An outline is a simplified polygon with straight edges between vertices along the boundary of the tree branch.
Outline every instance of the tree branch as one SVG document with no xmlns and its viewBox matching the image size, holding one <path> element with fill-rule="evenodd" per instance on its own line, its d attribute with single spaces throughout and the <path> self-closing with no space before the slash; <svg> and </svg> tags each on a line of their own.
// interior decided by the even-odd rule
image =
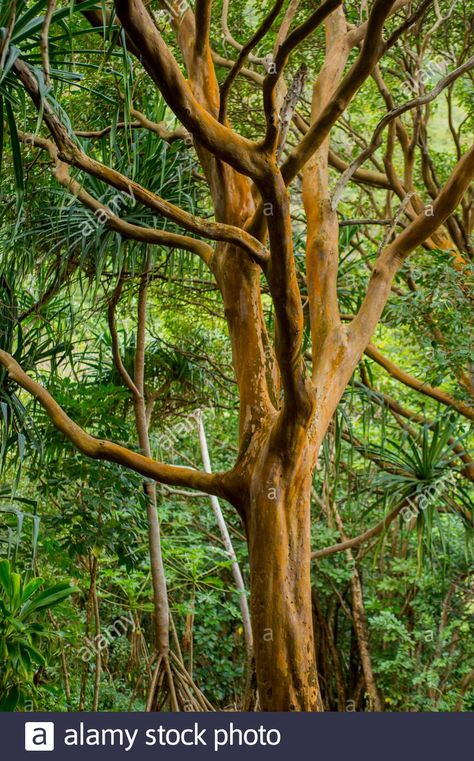
<svg viewBox="0 0 474 761">
<path fill-rule="evenodd" d="M 338 218 L 330 206 L 329 175 L 329 134 L 305 166 L 303 171 L 302 194 L 307 221 L 306 252 L 306 271 L 314 370 L 330 330 L 340 324 L 340 319 L 337 295 L 337 277 L 339 258 L 339 233 Z M 331 100 L 341 79 L 350 50 L 347 44 L 346 21 L 343 7 L 337 9 L 325 20 L 325 59 L 313 87 L 310 118 L 313 123 Z"/>
<path fill-rule="evenodd" d="M 369 144 L 351 164 L 344 172 L 337 184 L 333 194 L 332 203 L 332 208 L 336 211 L 345 188 L 353 175 L 369 157 L 373 155 L 381 143 L 384 129 L 394 120 L 408 111 L 426 104 L 432 101 L 450 84 L 467 71 L 474 68 L 474 55 L 462 65 L 458 67 L 438 82 L 434 88 L 429 92 L 417 98 L 415 98 L 391 110 L 378 124 L 374 131 Z"/>
<path fill-rule="evenodd" d="M 368 379 L 364 377 L 364 383 L 356 382 L 356 386 L 370 392 L 370 398 L 375 400 L 380 406 L 388 408 L 392 413 L 399 424 L 413 436 L 416 438 L 417 434 L 414 428 L 400 419 L 403 418 L 410 421 L 430 428 L 434 426 L 434 421 L 412 410 L 405 407 L 395 399 L 387 394 L 378 390 L 372 388 L 369 384 Z M 454 453 L 458 455 L 459 459 L 465 466 L 460 472 L 464 477 L 474 483 L 474 460 L 463 445 L 460 440 L 450 436 L 447 441 Z M 455 462 L 450 465 L 457 470 Z M 366 375 L 363 371 L 363 365 L 360 372 Z"/>
<path fill-rule="evenodd" d="M 224 40 L 227 42 L 239 52 L 243 49 L 243 45 L 236 40 L 231 33 L 228 24 L 228 20 L 229 0 L 223 0 L 222 5 L 221 23 Z M 251 63 L 264 65 L 265 60 L 249 54 L 248 57 Z"/>
<path fill-rule="evenodd" d="M 108 304 L 107 314 L 112 346 L 112 354 L 115 366 L 121 377 L 124 384 L 129 390 L 135 399 L 140 396 L 140 390 L 132 379 L 125 366 L 122 359 L 118 338 L 116 323 L 116 308 L 121 296 L 123 288 L 123 277 L 121 276 L 116 287 L 113 292 Z"/>
<path fill-rule="evenodd" d="M 126 193 L 132 193 L 139 201 L 159 214 L 168 218 L 185 229 L 212 240 L 218 240 L 233 243 L 245 250 L 257 259 L 265 261 L 268 257 L 268 253 L 262 244 L 246 232 L 232 225 L 211 222 L 197 217 L 172 204 L 115 170 L 106 166 L 87 156 L 73 141 L 68 132 L 47 101 L 42 98 L 37 80 L 29 68 L 23 61 L 17 60 L 15 64 L 15 72 L 30 96 L 33 102 L 46 123 L 59 150 L 58 156 L 61 160 L 82 170 L 111 186 Z"/>
<path fill-rule="evenodd" d="M 115 129 L 145 129 L 158 135 L 161 139 L 170 144 L 178 140 L 184 140 L 189 139 L 189 134 L 185 128 L 180 126 L 173 130 L 169 130 L 164 122 L 157 123 L 150 120 L 141 112 L 134 108 L 130 108 L 130 113 L 137 121 L 129 123 L 125 122 L 119 122 L 115 125 Z M 113 129 L 113 125 L 109 125 L 98 131 L 76 130 L 75 135 L 79 137 L 99 139 L 110 133 Z"/>
<path fill-rule="evenodd" d="M 224 478 L 225 474 L 208 474 L 185 467 L 166 465 L 107 440 L 99 439 L 88 434 L 70 418 L 44 387 L 27 375 L 13 357 L 5 351 L 0 350 L 0 363 L 7 371 L 9 379 L 17 384 L 34 397 L 42 406 L 57 429 L 81 452 L 92 459 L 109 461 L 119 464 L 157 482 L 173 486 L 181 486 L 197 489 L 208 494 L 225 497 Z"/>
<path fill-rule="evenodd" d="M 270 29 L 274 21 L 278 15 L 283 5 L 284 0 L 277 0 L 273 8 L 263 21 L 252 37 L 242 48 L 236 61 L 224 82 L 221 88 L 221 94 L 219 114 L 219 122 L 224 123 L 226 118 L 227 104 L 230 89 L 235 79 L 242 68 L 251 51 L 265 36 Z"/>
<path fill-rule="evenodd" d="M 385 21 L 392 11 L 393 0 L 375 0 L 368 22 L 362 49 L 357 59 L 334 94 L 334 96 L 310 128 L 305 136 L 283 165 L 282 171 L 286 184 L 290 183 L 328 135 L 331 128 L 346 108 L 352 98 L 370 74 L 385 49 L 383 41 L 383 30 Z"/>
<path fill-rule="evenodd" d="M 306 378 L 303 358 L 301 354 L 304 320 L 301 297 L 296 275 L 293 248 L 289 196 L 280 171 L 268 175 L 266 183 L 259 188 L 264 202 L 271 210 L 271 219 L 268 224 L 271 254 L 266 274 L 274 306 L 276 319 L 275 342 L 275 351 L 285 393 L 284 408 L 287 415 L 285 419 L 293 424 L 299 422 L 299 413 L 306 414 L 312 403 L 313 390 L 310 381 Z"/>
<path fill-rule="evenodd" d="M 56 6 L 56 0 L 48 0 L 48 4 L 41 31 L 40 40 L 40 45 L 45 82 L 46 86 L 50 87 L 50 71 L 49 48 L 49 30 L 51 22 Z"/>
<path fill-rule="evenodd" d="M 147 253 L 142 272 L 140 278 L 137 307 L 137 329 L 135 359 L 135 369 L 134 380 L 141 399 L 145 399 L 145 366 L 146 344 L 146 324 L 147 310 L 148 290 L 150 279 L 150 273 L 151 269 L 149 251 Z"/>
<path fill-rule="evenodd" d="M 365 350 L 365 354 L 386 370 L 394 379 L 415 390 L 441 403 L 446 406 L 451 407 L 468 419 L 474 420 L 474 408 L 463 402 L 456 399 L 438 387 L 434 387 L 429 384 L 418 379 L 406 372 L 385 356 L 373 345 L 369 344 Z"/>
<path fill-rule="evenodd" d="M 334 10 L 342 4 L 342 0 L 325 0 L 309 18 L 292 32 L 288 36 L 282 43 L 278 49 L 275 57 L 273 69 L 266 76 L 263 85 L 263 91 L 264 107 L 267 124 L 266 134 L 262 146 L 263 151 L 274 151 L 277 145 L 278 137 L 278 116 L 276 108 L 276 89 L 284 68 L 292 51 L 306 38 L 315 31 Z"/>
<path fill-rule="evenodd" d="M 189 84 L 183 76 L 176 60 L 168 48 L 141 0 L 116 0 L 115 6 L 122 25 L 141 52 L 140 59 L 144 67 L 161 92 L 165 100 L 181 122 L 210 153 L 225 161 L 242 173 L 255 179 L 263 170 L 259 165 L 259 157 L 256 144 L 249 140 L 240 136 L 214 118 L 196 99 Z"/>
<path fill-rule="evenodd" d="M 262 75 L 248 68 L 242 67 L 239 70 L 239 74 L 255 84 L 262 86 L 264 79 Z M 212 58 L 215 64 L 227 69 L 232 69 L 235 65 L 235 61 L 224 57 L 215 51 L 212 51 Z"/>
<path fill-rule="evenodd" d="M 209 36 L 211 20 L 212 0 L 196 0 L 195 5 L 195 44 L 194 42 L 195 53 L 199 56 L 203 56 L 209 46 Z"/>
<path fill-rule="evenodd" d="M 393 510 L 380 522 L 370 529 L 355 537 L 325 548 L 312 552 L 311 559 L 319 559 L 351 548 L 356 547 L 374 537 L 377 536 L 393 522 L 399 514 L 402 509 L 404 502 Z"/>
<path fill-rule="evenodd" d="M 123 238 L 166 247 L 186 250 L 196 254 L 209 265 L 214 253 L 213 248 L 206 242 L 171 232 L 141 226 L 127 222 L 119 217 L 107 206 L 97 200 L 85 190 L 81 184 L 70 177 L 68 165 L 58 158 L 58 150 L 53 142 L 42 137 L 20 132 L 19 136 L 21 141 L 28 145 L 33 145 L 48 152 L 54 164 L 54 175 L 58 182 L 69 191 L 94 213 L 95 217 L 103 222 L 106 227 L 119 233 Z"/>
<path fill-rule="evenodd" d="M 367 345 L 388 299 L 393 278 L 411 252 L 431 236 L 455 210 L 474 178 L 474 145 L 459 161 L 446 184 L 434 202 L 428 213 L 424 210 L 384 250 L 378 258 L 373 269 L 365 297 L 358 313 L 348 328 L 348 335 L 352 338 L 353 353 L 361 353 Z"/>
</svg>

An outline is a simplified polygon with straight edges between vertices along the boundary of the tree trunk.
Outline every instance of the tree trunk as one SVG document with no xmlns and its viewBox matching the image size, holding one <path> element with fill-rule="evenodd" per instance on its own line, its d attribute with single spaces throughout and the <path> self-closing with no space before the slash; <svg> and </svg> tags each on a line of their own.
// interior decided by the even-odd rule
<svg viewBox="0 0 474 761">
<path fill-rule="evenodd" d="M 266 711 L 322 711 L 322 704 L 317 677 L 313 630 L 310 572 L 310 492 L 312 476 L 310 460 L 307 452 L 296 459 L 290 455 L 284 458 L 268 451 L 254 470 L 247 524 L 250 559 L 251 606 L 258 688 L 261 710 Z"/>
<path fill-rule="evenodd" d="M 147 501 L 148 534 L 154 606 L 155 647 L 159 654 L 167 656 L 169 651 L 169 608 L 167 586 L 161 548 L 161 533 L 158 514 L 156 483 L 144 482 L 144 489 Z M 150 457 L 151 451 L 148 428 L 146 418 L 145 403 L 142 397 L 134 402 L 136 427 L 138 435 L 139 444 L 143 452 Z"/>
</svg>

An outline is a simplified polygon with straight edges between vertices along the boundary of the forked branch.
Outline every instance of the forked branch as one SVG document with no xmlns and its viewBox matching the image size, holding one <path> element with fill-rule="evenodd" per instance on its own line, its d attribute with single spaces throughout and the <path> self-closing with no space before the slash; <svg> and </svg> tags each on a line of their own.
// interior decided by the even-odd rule
<svg viewBox="0 0 474 761">
<path fill-rule="evenodd" d="M 474 67 L 474 56 L 467 61 L 438 82 L 432 90 L 419 97 L 413 99 L 391 110 L 379 123 L 375 129 L 369 144 L 351 164 L 344 172 L 337 184 L 333 195 L 332 204 L 332 208 L 336 210 L 341 199 L 344 189 L 354 174 L 362 165 L 365 161 L 373 155 L 381 143 L 384 129 L 394 120 L 408 111 L 430 103 L 448 86 L 463 74 Z"/>
<path fill-rule="evenodd" d="M 358 313 L 349 326 L 349 333 L 353 340 L 352 344 L 354 353 L 360 353 L 364 351 L 386 304 L 390 291 L 392 280 L 412 251 L 430 237 L 455 210 L 474 179 L 474 145 L 462 158 L 455 167 L 448 181 L 432 205 L 420 213 L 382 252 L 374 266 L 365 297 Z"/>
<path fill-rule="evenodd" d="M 80 169 L 122 192 L 133 194 L 134 198 L 160 215 L 166 217 L 185 229 L 205 238 L 233 243 L 250 253 L 255 259 L 264 261 L 269 257 L 265 247 L 251 235 L 232 225 L 217 223 L 196 217 L 162 198 L 119 172 L 87 156 L 72 139 L 67 130 L 49 104 L 42 97 L 37 80 L 27 65 L 20 60 L 15 63 L 15 72 L 27 91 L 36 107 L 43 116 L 59 151 L 58 156 L 62 161 Z"/>
<path fill-rule="evenodd" d="M 118 233 L 125 239 L 133 240 L 154 245 L 188 251 L 196 254 L 209 266 L 214 252 L 212 247 L 204 241 L 179 234 L 150 227 L 146 227 L 128 222 L 114 213 L 111 208 L 95 198 L 76 180 L 70 176 L 69 166 L 58 158 L 58 149 L 52 141 L 45 138 L 28 133 L 19 132 L 19 136 L 21 141 L 27 145 L 32 145 L 48 152 L 53 162 L 54 168 L 54 175 L 57 181 L 75 197 L 79 199 L 85 207 L 92 211 L 97 222 Z"/>
</svg>

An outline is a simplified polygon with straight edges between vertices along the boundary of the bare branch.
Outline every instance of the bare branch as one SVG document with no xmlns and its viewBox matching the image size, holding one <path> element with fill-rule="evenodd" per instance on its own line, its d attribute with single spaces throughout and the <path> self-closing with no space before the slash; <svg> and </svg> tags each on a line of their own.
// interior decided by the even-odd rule
<svg viewBox="0 0 474 761">
<path fill-rule="evenodd" d="M 278 15 L 283 5 L 284 0 L 277 0 L 273 8 L 263 21 L 249 41 L 242 47 L 237 60 L 228 75 L 221 88 L 221 98 L 219 114 L 219 120 L 222 124 L 225 122 L 227 107 L 227 102 L 231 87 L 240 70 L 241 70 L 251 51 L 265 36 L 270 29 L 274 21 Z"/>
<path fill-rule="evenodd" d="M 236 40 L 231 33 L 228 24 L 228 20 L 229 0 L 223 0 L 222 7 L 221 23 L 224 40 L 229 43 L 233 47 L 240 52 L 243 48 L 243 45 Z M 265 59 L 257 57 L 251 54 L 247 56 L 251 63 L 263 65 L 265 64 Z"/>
<path fill-rule="evenodd" d="M 386 370 L 394 379 L 415 390 L 445 405 L 451 407 L 468 419 L 474 420 L 474 408 L 463 402 L 456 399 L 438 387 L 434 387 L 429 384 L 414 377 L 399 367 L 387 357 L 380 352 L 374 345 L 370 344 L 365 348 L 365 354 Z"/>
<path fill-rule="evenodd" d="M 115 126 L 109 125 L 100 130 L 93 131 L 81 130 L 74 131 L 77 137 L 81 137 L 95 139 L 100 139 L 109 134 L 113 128 L 118 129 L 146 129 L 158 135 L 161 139 L 170 144 L 178 140 L 186 140 L 190 138 L 188 131 L 184 128 L 180 126 L 173 130 L 169 130 L 164 122 L 157 123 L 150 120 L 141 112 L 133 108 L 129 110 L 131 115 L 138 121 L 128 123 L 126 122 L 118 122 Z"/>
<path fill-rule="evenodd" d="M 88 157 L 73 141 L 66 128 L 54 112 L 48 102 L 42 98 L 36 78 L 25 63 L 18 60 L 15 64 L 15 72 L 43 117 L 59 150 L 58 156 L 61 160 L 82 170 L 120 191 L 133 194 L 136 199 L 159 214 L 170 219 L 185 229 L 212 240 L 220 240 L 234 243 L 246 250 L 258 260 L 266 261 L 268 253 L 263 245 L 252 236 L 236 227 L 200 219 L 165 200 L 122 174 Z"/>
<path fill-rule="evenodd" d="M 375 0 L 369 19 L 362 49 L 357 59 L 345 77 L 329 103 L 324 109 L 318 118 L 311 126 L 304 138 L 288 158 L 281 169 L 287 185 L 291 182 L 311 156 L 322 143 L 329 133 L 331 128 L 346 108 L 352 98 L 370 74 L 378 60 L 385 50 L 383 39 L 383 32 L 384 24 L 391 11 L 394 4 L 393 0 Z"/>
<path fill-rule="evenodd" d="M 263 85 L 264 77 L 258 73 L 248 68 L 242 67 L 239 71 L 239 75 L 243 76 L 250 81 L 260 86 Z M 228 59 L 213 51 L 212 54 L 212 58 L 215 64 L 224 68 L 231 69 L 235 66 L 235 61 Z"/>
<path fill-rule="evenodd" d="M 227 162 L 240 172 L 254 179 L 262 173 L 257 146 L 251 141 L 238 135 L 215 118 L 196 99 L 189 84 L 184 77 L 177 62 L 153 22 L 141 0 L 116 0 L 115 6 L 122 25 L 141 52 L 141 62 L 146 70 L 160 90 L 165 100 L 181 122 L 210 153 Z"/>
<path fill-rule="evenodd" d="M 209 47 L 209 37 L 211 18 L 212 4 L 212 0 L 196 0 L 195 7 L 195 52 L 198 56 L 202 56 Z"/>
<path fill-rule="evenodd" d="M 121 377 L 125 386 L 130 390 L 134 398 L 140 398 L 140 390 L 132 379 L 125 366 L 121 355 L 116 324 L 116 308 L 121 296 L 123 288 L 123 277 L 120 277 L 117 286 L 116 286 L 108 303 L 108 322 L 112 345 L 112 354 L 115 366 Z"/>
<path fill-rule="evenodd" d="M 395 239 L 382 253 L 375 263 L 364 300 L 357 315 L 349 326 L 349 334 L 353 340 L 353 349 L 356 353 L 364 350 L 367 345 L 388 298 L 393 278 L 411 252 L 429 238 L 455 210 L 474 178 L 474 145 L 459 161 L 446 184 L 430 208 L 421 212 Z"/>
<path fill-rule="evenodd" d="M 325 548 L 312 552 L 311 557 L 312 560 L 321 558 L 356 547 L 374 537 L 382 533 L 399 514 L 403 506 L 403 504 L 393 510 L 380 522 L 370 529 L 355 537 Z"/>
<path fill-rule="evenodd" d="M 209 474 L 189 468 L 164 464 L 112 442 L 94 437 L 87 433 L 70 418 L 44 387 L 27 375 L 13 357 L 5 351 L 0 350 L 0 363 L 7 371 L 9 379 L 17 384 L 34 397 L 42 406 L 57 429 L 81 452 L 92 459 L 103 460 L 119 464 L 137 472 L 143 476 L 167 485 L 197 489 L 208 494 L 225 497 L 224 478 L 225 474 Z"/>
<path fill-rule="evenodd" d="M 292 52 L 302 41 L 316 30 L 324 21 L 326 17 L 342 4 L 342 0 L 325 0 L 309 18 L 292 32 L 288 36 L 279 47 L 276 54 L 272 69 L 265 78 L 263 88 L 264 107 L 267 121 L 266 135 L 263 144 L 263 149 L 272 151 L 276 149 L 278 134 L 278 116 L 276 112 L 276 88 L 288 59 Z"/>
<path fill-rule="evenodd" d="M 149 251 L 147 252 L 142 272 L 140 278 L 137 307 L 137 329 L 135 359 L 135 384 L 139 392 L 141 400 L 145 398 L 145 364 L 146 342 L 146 323 L 148 292 L 151 268 Z"/>
<path fill-rule="evenodd" d="M 312 404 L 313 390 L 311 382 L 306 376 L 301 350 L 304 320 L 301 297 L 297 280 L 294 260 L 289 197 L 280 172 L 270 173 L 264 185 L 259 188 L 264 201 L 272 211 L 271 223 L 268 225 L 271 255 L 266 273 L 275 310 L 276 325 L 275 349 L 285 395 L 284 406 L 287 425 L 298 424 L 300 414 L 307 414 Z"/>
<path fill-rule="evenodd" d="M 47 151 L 54 163 L 54 174 L 59 183 L 68 190 L 93 212 L 97 219 L 101 220 L 106 227 L 119 233 L 124 238 L 171 248 L 175 248 L 189 251 L 198 255 L 209 265 L 214 252 L 212 247 L 203 241 L 167 231 L 139 226 L 121 219 L 107 206 L 96 199 L 86 191 L 80 183 L 70 177 L 68 165 L 58 158 L 58 149 L 52 141 L 27 133 L 19 133 L 20 140 L 28 145 L 33 145 Z"/>
<path fill-rule="evenodd" d="M 308 73 L 307 65 L 303 63 L 297 71 L 287 92 L 279 115 L 280 131 L 279 141 L 277 155 L 277 159 L 280 158 L 284 149 L 290 124 L 293 118 L 295 110 L 303 92 Z"/>
<path fill-rule="evenodd" d="M 437 83 L 435 87 L 429 92 L 417 98 L 412 99 L 406 103 L 399 106 L 388 113 L 378 124 L 367 147 L 350 165 L 344 172 L 337 184 L 332 199 L 332 208 L 335 210 L 338 206 L 345 188 L 347 184 L 355 173 L 369 157 L 373 155 L 381 143 L 384 129 L 395 119 L 408 111 L 426 104 L 434 100 L 443 90 L 460 76 L 467 71 L 474 68 L 474 56 L 451 72 Z"/>
<path fill-rule="evenodd" d="M 300 0 L 290 0 L 288 7 L 280 27 L 276 38 L 274 51 L 276 53 L 278 49 L 283 42 L 287 37 L 291 26 L 300 4 Z"/>
<path fill-rule="evenodd" d="M 79 168 L 121 191 L 131 193 L 144 205 L 189 231 L 202 236 L 211 240 L 222 241 L 233 243 L 244 250 L 258 261 L 264 262 L 268 260 L 269 256 L 267 249 L 251 235 L 235 226 L 209 221 L 195 216 L 174 205 L 116 171 L 90 158 L 80 151 L 76 150 L 72 156 L 60 153 L 70 164 Z"/>
<path fill-rule="evenodd" d="M 48 4 L 46 13 L 44 19 L 40 37 L 40 45 L 45 82 L 46 86 L 50 86 L 50 72 L 49 49 L 49 29 L 56 6 L 56 0 L 48 0 Z"/>
</svg>

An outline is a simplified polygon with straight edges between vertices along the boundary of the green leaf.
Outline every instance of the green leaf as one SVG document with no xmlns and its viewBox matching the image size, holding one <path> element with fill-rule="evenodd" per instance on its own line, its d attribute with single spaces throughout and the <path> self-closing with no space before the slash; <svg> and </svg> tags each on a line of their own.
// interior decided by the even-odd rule
<svg viewBox="0 0 474 761">
<path fill-rule="evenodd" d="M 55 606 L 72 594 L 77 591 L 77 588 L 71 586 L 66 582 L 62 582 L 51 587 L 38 594 L 35 598 L 26 603 L 21 612 L 21 618 L 23 619 L 36 611 Z"/>
<path fill-rule="evenodd" d="M 6 597 L 8 601 L 10 600 L 11 586 L 11 577 L 10 562 L 6 559 L 0 560 L 0 584 L 4 591 Z"/>
<path fill-rule="evenodd" d="M 11 602 L 13 611 L 20 605 L 21 597 L 22 580 L 20 574 L 13 572 L 10 577 L 11 581 Z"/>
<path fill-rule="evenodd" d="M 24 645 L 23 649 L 28 651 L 32 661 L 34 661 L 37 665 L 42 666 L 40 665 L 45 665 L 46 661 L 42 654 L 34 647 L 31 645 Z"/>
<path fill-rule="evenodd" d="M 24 604 L 37 590 L 44 582 L 43 578 L 38 577 L 31 580 L 24 588 L 21 602 Z"/>
</svg>

